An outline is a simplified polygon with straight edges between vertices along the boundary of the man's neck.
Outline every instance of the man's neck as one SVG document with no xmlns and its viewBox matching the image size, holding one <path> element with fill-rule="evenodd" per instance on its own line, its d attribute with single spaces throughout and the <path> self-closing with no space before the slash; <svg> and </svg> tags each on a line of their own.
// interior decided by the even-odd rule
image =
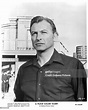
<svg viewBox="0 0 88 110">
<path fill-rule="evenodd" d="M 52 47 L 42 52 L 37 52 L 37 56 L 39 65 L 42 66 L 47 62 L 49 61 L 54 51 L 54 47 Z"/>
</svg>

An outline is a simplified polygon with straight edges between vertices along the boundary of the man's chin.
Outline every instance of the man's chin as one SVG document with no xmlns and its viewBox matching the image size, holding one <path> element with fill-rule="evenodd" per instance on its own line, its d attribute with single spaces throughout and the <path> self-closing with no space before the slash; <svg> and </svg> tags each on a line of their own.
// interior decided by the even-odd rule
<svg viewBox="0 0 88 110">
<path fill-rule="evenodd" d="M 39 52 L 44 52 L 46 50 L 43 48 L 36 48 L 36 51 Z"/>
<path fill-rule="evenodd" d="M 36 49 L 38 53 L 39 52 L 44 52 L 46 50 L 42 49 Z"/>
</svg>

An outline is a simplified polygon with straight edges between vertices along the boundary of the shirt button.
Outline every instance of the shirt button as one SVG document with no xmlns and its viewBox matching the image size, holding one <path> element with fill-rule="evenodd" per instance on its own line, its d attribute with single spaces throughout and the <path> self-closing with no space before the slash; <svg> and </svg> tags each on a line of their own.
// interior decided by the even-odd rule
<svg viewBox="0 0 88 110">
<path fill-rule="evenodd" d="M 42 71 L 39 72 L 42 73 Z"/>
<path fill-rule="evenodd" d="M 41 85 L 39 82 L 39 87 Z"/>
</svg>

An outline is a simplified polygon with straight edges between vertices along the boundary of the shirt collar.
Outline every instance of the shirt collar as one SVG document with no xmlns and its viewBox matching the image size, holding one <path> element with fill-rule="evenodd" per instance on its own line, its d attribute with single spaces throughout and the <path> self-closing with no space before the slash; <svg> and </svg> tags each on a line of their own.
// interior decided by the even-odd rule
<svg viewBox="0 0 88 110">
<path fill-rule="evenodd" d="M 47 64 L 51 64 L 53 61 L 56 62 L 60 63 L 64 65 L 64 63 L 60 54 L 54 49 L 54 52 L 51 58 L 50 59 L 47 63 Z M 33 59 L 29 60 L 25 65 L 25 67 L 30 65 L 34 65 L 39 67 L 39 65 L 37 61 L 37 54 Z"/>
<path fill-rule="evenodd" d="M 55 48 L 54 51 L 54 52 L 50 60 L 49 59 L 49 63 L 50 63 L 54 62 L 52 61 L 60 63 L 64 65 L 64 63 L 62 59 L 61 54 L 59 54 L 56 50 Z"/>
</svg>

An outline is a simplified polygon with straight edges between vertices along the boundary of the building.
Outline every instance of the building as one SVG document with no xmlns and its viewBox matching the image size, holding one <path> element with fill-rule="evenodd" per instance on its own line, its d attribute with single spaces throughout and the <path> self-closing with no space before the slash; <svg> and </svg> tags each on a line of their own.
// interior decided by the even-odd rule
<svg viewBox="0 0 88 110">
<path fill-rule="evenodd" d="M 87 66 L 87 46 L 77 46 L 76 49 L 76 53 L 73 53 L 73 57 L 74 57 L 80 60 L 84 66 L 86 70 Z"/>
<path fill-rule="evenodd" d="M 31 18 L 30 16 L 21 16 L 23 17 L 12 18 L 11 17 L 10 22 L 11 23 L 3 24 L 1 29 L 2 29 L 2 53 L 1 51 L 2 55 L 2 69 L 3 67 L 3 66 L 10 65 L 14 65 L 15 71 L 16 76 L 17 74 L 17 72 L 21 64 L 22 64 L 27 60 L 29 59 L 36 54 L 36 52 L 33 47 L 32 44 L 30 35 L 29 30 L 29 26 Z"/>
<path fill-rule="evenodd" d="M 74 51 L 73 56 L 75 58 L 77 58 L 76 53 Z"/>
<path fill-rule="evenodd" d="M 77 58 L 82 59 L 86 59 L 87 57 L 87 46 L 77 46 L 76 48 L 76 52 Z"/>
<path fill-rule="evenodd" d="M 2 27 L 2 50 L 28 50 L 33 48 L 32 46 L 29 30 L 29 26 L 31 18 L 32 17 L 26 17 L 22 16 L 24 17 L 11 18 L 10 21 L 11 22 L 7 24 L 3 24 Z"/>
</svg>

